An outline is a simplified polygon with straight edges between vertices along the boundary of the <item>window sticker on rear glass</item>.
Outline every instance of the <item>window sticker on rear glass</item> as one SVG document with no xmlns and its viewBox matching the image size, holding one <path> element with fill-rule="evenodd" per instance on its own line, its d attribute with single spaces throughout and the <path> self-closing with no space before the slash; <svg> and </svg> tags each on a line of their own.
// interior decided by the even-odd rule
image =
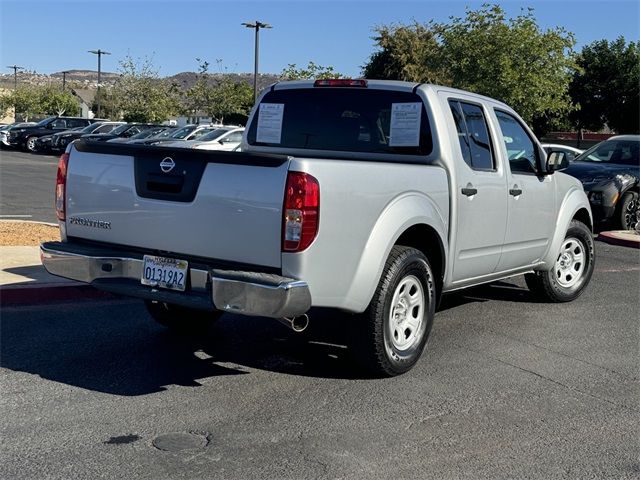
<svg viewBox="0 0 640 480">
<path fill-rule="evenodd" d="M 282 126 L 284 109 L 284 104 L 278 103 L 261 103 L 259 109 L 257 128 L 256 141 L 260 143 L 273 143 L 277 144 L 281 143 Z"/>
<path fill-rule="evenodd" d="M 419 146 L 420 140 L 420 127 L 422 107 L 421 103 L 417 102 L 415 103 L 392 103 L 390 130 L 389 146 L 396 147 L 414 147 Z"/>
</svg>

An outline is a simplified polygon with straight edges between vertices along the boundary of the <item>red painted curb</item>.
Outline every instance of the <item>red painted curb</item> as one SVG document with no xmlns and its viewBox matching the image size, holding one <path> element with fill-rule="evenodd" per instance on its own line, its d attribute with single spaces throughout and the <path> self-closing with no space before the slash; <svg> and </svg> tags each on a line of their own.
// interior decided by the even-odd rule
<svg viewBox="0 0 640 480">
<path fill-rule="evenodd" d="M 88 285 L 28 285 L 30 286 L 0 287 L 0 306 L 10 306 L 33 305 L 81 300 L 106 300 L 120 298 L 110 293 L 98 290 Z"/>
<path fill-rule="evenodd" d="M 610 232 L 602 232 L 598 235 L 597 240 L 610 244 L 614 245 L 627 247 L 632 248 L 640 249 L 640 236 L 631 234 L 620 234 L 614 231 Z M 629 237 L 631 238 L 624 238 Z"/>
</svg>

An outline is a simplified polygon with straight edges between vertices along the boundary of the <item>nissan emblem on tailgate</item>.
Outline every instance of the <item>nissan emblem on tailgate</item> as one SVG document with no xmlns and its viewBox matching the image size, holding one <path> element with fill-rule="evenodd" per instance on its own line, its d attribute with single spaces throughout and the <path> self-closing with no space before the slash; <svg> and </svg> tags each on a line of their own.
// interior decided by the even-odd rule
<svg viewBox="0 0 640 480">
<path fill-rule="evenodd" d="M 169 173 L 175 167 L 175 163 L 172 158 L 168 157 L 166 157 L 160 162 L 160 166 L 161 170 L 165 173 Z"/>
</svg>

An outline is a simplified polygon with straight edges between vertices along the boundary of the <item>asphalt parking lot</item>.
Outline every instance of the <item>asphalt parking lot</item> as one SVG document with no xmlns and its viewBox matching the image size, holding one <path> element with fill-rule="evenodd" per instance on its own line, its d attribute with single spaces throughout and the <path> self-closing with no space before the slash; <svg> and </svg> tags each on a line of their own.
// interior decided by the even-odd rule
<svg viewBox="0 0 640 480">
<path fill-rule="evenodd" d="M 30 220 L 53 223 L 57 221 L 53 205 L 58 157 L 53 155 L 32 154 L 10 149 L 0 149 L 0 219 Z"/>
<path fill-rule="evenodd" d="M 298 336 L 272 320 L 225 315 L 207 336 L 195 339 L 174 337 L 152 322 L 139 301 L 124 300 L 42 304 L 3 309 L 0 335 L 0 479 L 148 478 L 153 479 L 194 478 L 246 479 L 417 478 L 638 478 L 640 412 L 638 378 L 640 263 L 637 250 L 597 243 L 597 265 L 591 285 L 576 302 L 558 305 L 534 303 L 519 278 L 447 297 L 437 315 L 426 354 L 410 373 L 393 379 L 367 379 L 352 367 L 348 349 L 339 344 L 345 321 L 324 312 L 315 312 L 308 336 Z"/>
</svg>

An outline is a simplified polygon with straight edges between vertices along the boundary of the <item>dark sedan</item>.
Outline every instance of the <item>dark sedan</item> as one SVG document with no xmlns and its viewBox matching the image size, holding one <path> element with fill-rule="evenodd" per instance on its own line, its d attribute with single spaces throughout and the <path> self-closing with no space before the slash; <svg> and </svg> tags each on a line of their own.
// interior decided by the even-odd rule
<svg viewBox="0 0 640 480">
<path fill-rule="evenodd" d="M 109 133 L 116 128 L 124 124 L 124 122 L 115 122 L 108 121 L 104 122 L 97 122 L 78 130 L 78 129 L 64 131 L 53 135 L 51 142 L 51 150 L 65 150 L 67 145 L 73 141 L 87 134 L 104 134 Z"/>
<path fill-rule="evenodd" d="M 605 221 L 611 221 L 615 227 L 625 229 L 637 229 L 640 205 L 639 198 L 640 163 L 640 135 L 624 135 L 613 137 L 598 144 L 577 157 L 564 172 L 577 178 L 581 181 L 588 196 L 594 217 L 594 222 Z"/>
<path fill-rule="evenodd" d="M 117 128 L 106 134 L 94 134 L 84 135 L 80 138 L 93 141 L 106 141 L 117 138 L 130 138 L 143 131 L 156 127 L 162 127 L 163 125 L 154 124 L 132 123 L 128 123 Z"/>
</svg>

